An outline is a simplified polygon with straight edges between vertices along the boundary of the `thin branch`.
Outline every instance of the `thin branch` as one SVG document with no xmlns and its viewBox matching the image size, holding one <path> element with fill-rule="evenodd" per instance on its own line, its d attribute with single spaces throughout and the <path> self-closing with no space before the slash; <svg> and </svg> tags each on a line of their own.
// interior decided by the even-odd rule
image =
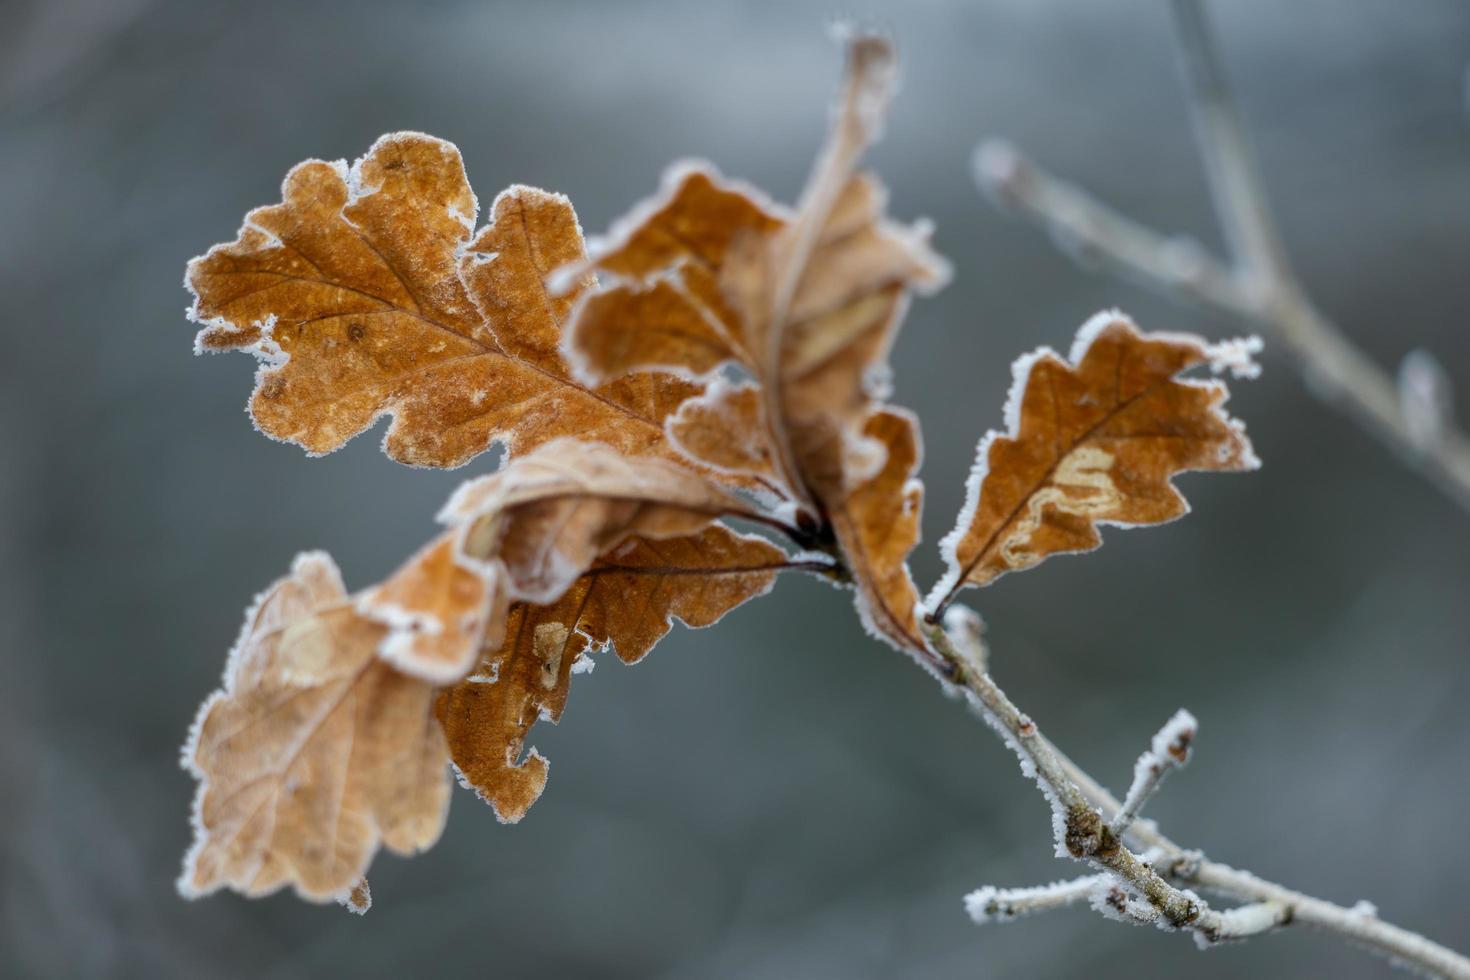
<svg viewBox="0 0 1470 980">
<path fill-rule="evenodd" d="M 1291 272 L 1273 220 L 1265 189 L 1237 105 L 1231 94 L 1201 0 L 1174 0 L 1172 6 L 1182 66 L 1189 92 L 1191 110 L 1218 217 L 1238 266 L 1247 277 L 1270 286 L 1284 285 L 1291 280 Z"/>
<path fill-rule="evenodd" d="M 1104 874 L 1094 874 L 1041 886 L 1007 889 L 985 886 L 967 895 L 965 901 L 967 912 L 977 924 L 1008 921 L 1038 912 L 1061 908 L 1088 899 L 1099 885 L 1113 881 L 1112 876 Z"/>
<path fill-rule="evenodd" d="M 1081 190 L 1029 164 L 1008 142 L 987 140 L 976 154 L 976 180 L 999 202 L 1049 229 L 1060 247 L 1086 265 L 1102 265 L 1117 274 L 1190 303 L 1246 321 L 1274 337 L 1292 353 L 1314 394 L 1351 416 L 1462 507 L 1470 511 L 1470 440 L 1446 413 L 1427 428 L 1415 414 L 1392 377 L 1357 348 L 1306 296 L 1283 250 L 1238 109 L 1232 100 L 1200 0 L 1174 0 L 1175 20 L 1191 109 L 1216 212 L 1232 255 L 1227 263 L 1188 238 L 1166 236 L 1121 214 Z"/>
<path fill-rule="evenodd" d="M 1122 890 L 1119 896 L 1103 893 L 1102 902 L 1127 919 L 1190 932 L 1201 946 L 1257 935 L 1292 924 L 1310 925 L 1367 947 L 1400 965 L 1431 975 L 1470 980 L 1470 959 L 1415 933 L 1379 920 L 1369 905 L 1347 908 L 1296 892 L 1185 850 L 1163 835 L 1151 821 L 1136 820 L 1126 835 L 1150 853 L 1142 857 L 1112 832 L 1099 811 L 1118 813 L 1125 808 L 1116 798 L 1053 746 L 1030 717 L 1022 713 L 989 675 L 973 670 L 974 652 L 963 649 L 963 637 L 951 635 L 935 624 L 925 623 L 926 636 L 948 665 L 948 675 L 1021 759 L 1023 771 L 1034 777 L 1051 805 L 1059 856 L 1071 856 L 1112 877 Z M 1199 895 L 1173 882 L 1196 885 L 1247 904 L 1225 912 L 1212 909 Z"/>
<path fill-rule="evenodd" d="M 969 656 L 968 666 L 971 670 L 982 674 L 988 672 L 988 653 L 984 641 L 985 624 L 980 615 L 970 607 L 954 602 L 945 608 L 942 618 L 944 629 L 948 634 L 957 638 L 957 646 Z"/>
<path fill-rule="evenodd" d="M 926 623 L 929 639 L 951 665 L 951 677 L 969 694 L 986 719 L 997 728 L 1021 758 L 1024 769 L 1033 775 L 1053 806 L 1054 830 L 1060 856 L 1069 855 L 1115 875 L 1145 899 L 1169 926 L 1208 935 L 1219 930 L 1219 915 L 1195 896 L 1172 885 L 1114 836 L 1096 809 L 1064 771 L 1059 757 L 1040 733 L 1035 723 L 1018 709 L 988 675 L 976 673 L 969 666 L 970 658 L 959 650 L 942 628 Z"/>
<path fill-rule="evenodd" d="M 1187 710 L 1180 709 L 1159 731 L 1152 740 L 1149 750 L 1145 751 L 1136 762 L 1133 781 L 1126 795 L 1122 806 L 1118 808 L 1109 826 L 1114 835 L 1122 837 L 1135 820 L 1146 803 L 1156 792 L 1170 772 L 1187 764 L 1198 727 L 1196 720 Z"/>
</svg>

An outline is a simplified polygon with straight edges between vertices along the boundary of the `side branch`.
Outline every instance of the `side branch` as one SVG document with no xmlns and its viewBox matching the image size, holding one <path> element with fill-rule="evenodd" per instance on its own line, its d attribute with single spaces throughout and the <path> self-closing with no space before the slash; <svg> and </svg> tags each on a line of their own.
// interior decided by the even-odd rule
<svg viewBox="0 0 1470 980">
<path fill-rule="evenodd" d="M 1022 888 L 1000 889 L 989 886 L 980 888 L 966 896 L 965 903 L 968 913 L 977 924 L 1006 921 L 1022 916 L 1064 907 L 1090 898 L 1094 890 L 1111 882 L 1111 877 L 1104 874 L 1095 874 L 1041 886 Z"/>
<path fill-rule="evenodd" d="M 1200 946 L 1246 938 L 1292 924 L 1310 925 L 1365 946 L 1397 963 L 1431 975 L 1470 980 L 1470 959 L 1417 934 L 1378 919 L 1369 905 L 1347 908 L 1294 891 L 1187 851 L 1162 834 L 1150 820 L 1135 820 L 1122 837 L 1114 833 L 1102 813 L 1120 814 L 1125 806 L 1058 750 L 985 672 L 976 669 L 974 655 L 960 638 L 929 622 L 925 627 L 927 637 L 948 665 L 947 674 L 1021 759 L 1023 771 L 1033 776 L 1051 805 L 1059 855 L 1085 861 L 1101 874 L 1044 889 L 980 890 L 966 901 L 972 915 L 982 922 L 1009 918 L 1021 912 L 1062 906 L 1079 897 L 1085 880 L 1094 906 L 1115 917 L 1191 932 Z M 1220 912 L 1184 885 L 1195 885 L 1247 904 Z M 1129 848 L 1124 837 L 1148 852 L 1142 856 Z"/>
<path fill-rule="evenodd" d="M 1132 825 L 1147 802 L 1157 791 L 1170 772 L 1187 764 L 1190 757 L 1190 749 L 1197 732 L 1197 722 L 1188 711 L 1180 709 L 1154 737 L 1149 750 L 1142 754 L 1136 763 L 1134 778 L 1121 807 L 1117 809 L 1109 826 L 1114 834 L 1121 837 Z"/>
<path fill-rule="evenodd" d="M 1245 321 L 1269 334 L 1291 352 L 1314 394 L 1351 416 L 1461 506 L 1470 511 L 1470 441 L 1446 410 L 1426 421 L 1420 403 L 1350 341 L 1309 299 L 1291 268 L 1277 234 L 1257 166 L 1199 0 L 1174 0 L 1177 33 L 1195 127 L 1217 215 L 1232 253 L 1229 261 L 1220 260 L 1191 239 L 1164 235 L 1117 212 L 1081 190 L 1035 167 L 1006 141 L 985 141 L 975 156 L 975 176 L 981 187 L 1002 205 L 1048 229 L 1060 247 L 1084 265 L 1100 265 L 1121 276 L 1189 303 Z"/>
</svg>

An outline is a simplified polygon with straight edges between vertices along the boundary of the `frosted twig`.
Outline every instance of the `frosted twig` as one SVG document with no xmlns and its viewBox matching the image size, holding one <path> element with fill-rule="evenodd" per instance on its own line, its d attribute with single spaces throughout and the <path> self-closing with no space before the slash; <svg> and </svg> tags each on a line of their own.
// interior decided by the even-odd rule
<svg viewBox="0 0 1470 980">
<path fill-rule="evenodd" d="M 1076 187 L 1033 166 L 1011 144 L 995 139 L 983 143 L 975 155 L 975 179 L 996 201 L 1047 228 L 1060 247 L 1086 265 L 1102 265 L 1117 274 L 1191 303 L 1249 322 L 1276 338 L 1293 356 L 1315 395 L 1347 413 L 1460 505 L 1470 511 L 1470 440 L 1448 415 L 1441 415 L 1429 436 L 1392 377 L 1357 348 L 1308 298 L 1285 256 L 1238 109 L 1230 94 L 1200 0 L 1174 0 L 1173 7 L 1191 109 L 1216 212 L 1230 250 L 1230 262 L 1223 261 L 1189 238 L 1167 236 L 1126 217 Z"/>
<path fill-rule="evenodd" d="M 1413 349 L 1400 362 L 1398 377 L 1401 411 L 1405 418 L 1410 436 L 1421 449 L 1430 449 L 1443 440 L 1445 432 L 1454 425 L 1453 391 L 1452 384 L 1445 369 L 1431 353 L 1422 349 Z"/>
<path fill-rule="evenodd" d="M 986 673 L 988 669 L 988 655 L 984 642 L 984 622 L 978 613 L 969 607 L 954 602 L 946 608 L 943 617 L 944 628 L 949 634 L 960 638 L 958 648 L 970 657 L 969 667 L 980 673 Z"/>
<path fill-rule="evenodd" d="M 1145 804 L 1154 794 L 1170 772 L 1187 764 L 1198 727 L 1196 720 L 1188 711 L 1181 709 L 1153 736 L 1150 748 L 1141 755 L 1135 765 L 1133 781 L 1120 808 L 1116 812 L 1109 826 L 1114 835 L 1121 837 L 1133 823 Z"/>
<path fill-rule="evenodd" d="M 971 701 L 1002 735 L 1021 759 L 1024 770 L 1034 775 L 1053 807 L 1054 832 L 1059 856 L 1069 855 L 1117 876 L 1158 912 L 1160 926 L 1194 931 L 1208 937 L 1218 932 L 1219 915 L 1194 894 L 1174 886 L 1114 836 L 1097 809 L 1063 770 L 1060 758 L 1029 717 L 1021 712 L 987 674 L 975 672 L 969 665 L 972 658 L 961 651 L 941 627 L 927 623 L 926 630 L 939 653 L 952 665 L 951 678 L 972 696 Z"/>
<path fill-rule="evenodd" d="M 1051 805 L 1059 855 L 1084 860 L 1122 889 L 1119 913 L 1131 921 L 1148 921 L 1161 928 L 1189 931 L 1200 946 L 1250 937 L 1295 923 L 1315 927 L 1371 949 L 1397 965 L 1429 975 L 1470 980 L 1470 959 L 1420 935 L 1382 921 L 1367 902 L 1348 908 L 1303 894 L 1208 859 L 1171 841 L 1150 821 L 1136 820 L 1125 835 L 1148 853 L 1140 857 L 1103 821 L 1100 811 L 1119 813 L 1125 807 L 1105 788 L 1058 750 L 989 676 L 970 667 L 975 652 L 962 649 L 964 634 L 951 635 L 935 623 L 924 623 L 925 634 L 947 664 L 949 679 L 969 696 L 972 704 L 1021 759 L 1023 772 L 1034 777 Z M 1246 904 L 1234 910 L 1216 911 L 1196 893 L 1173 882 L 1197 886 Z M 1068 903 L 1058 901 L 1032 908 L 1055 907 Z"/>
<path fill-rule="evenodd" d="M 1099 884 L 1114 881 L 1111 875 L 1095 874 L 1040 886 L 1006 889 L 985 886 L 965 896 L 966 911 L 977 924 L 1009 921 L 1025 915 L 1064 907 L 1088 899 Z"/>
</svg>

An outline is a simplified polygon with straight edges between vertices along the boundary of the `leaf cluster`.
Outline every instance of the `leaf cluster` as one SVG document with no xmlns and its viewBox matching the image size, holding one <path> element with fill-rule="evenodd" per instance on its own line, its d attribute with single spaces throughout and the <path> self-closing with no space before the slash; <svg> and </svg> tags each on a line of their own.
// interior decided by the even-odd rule
<svg viewBox="0 0 1470 980">
<path fill-rule="evenodd" d="M 189 264 L 199 351 L 245 350 L 260 360 L 249 414 L 265 435 L 325 454 L 390 415 L 383 447 L 390 459 L 420 467 L 457 467 L 502 444 L 509 461 L 458 489 L 438 516 L 444 529 L 384 581 L 350 594 L 328 555 L 307 553 L 251 607 L 219 690 L 205 702 L 184 753 L 200 784 L 181 888 L 192 896 L 226 887 L 257 896 L 290 884 L 303 897 L 367 907 L 366 868 L 380 846 L 405 854 L 433 845 L 445 824 L 451 769 L 506 822 L 518 821 L 544 790 L 549 764 L 526 740 L 537 720 L 560 718 L 572 678 L 602 650 L 636 663 L 679 621 L 700 628 L 771 588 L 781 570 L 810 571 L 851 587 L 860 619 L 873 634 L 941 674 L 948 668 L 920 628 L 962 589 L 1099 542 L 1098 524 L 1159 524 L 1187 509 L 1170 478 L 1184 469 L 1246 469 L 1255 463 L 1241 426 L 1223 412 L 1224 384 L 1178 377 L 1195 365 L 1249 367 L 1238 346 L 1213 347 L 1189 335 L 1144 335 L 1119 314 L 1103 314 L 1084 327 L 1068 360 L 1044 350 L 1018 361 L 1005 433 L 983 438 L 964 511 L 941 547 L 950 571 L 924 601 L 906 565 L 921 533 L 920 428 L 914 414 L 887 401 L 887 358 L 911 295 L 940 288 L 950 270 L 929 245 L 927 224 L 891 220 L 882 183 L 859 163 L 878 134 L 893 85 L 894 54 L 882 38 L 854 36 L 831 129 L 800 199 L 787 208 L 700 162 L 670 169 L 660 190 L 589 247 L 566 197 L 519 185 L 497 195 L 482 227 L 458 151 L 448 142 L 411 132 L 384 136 L 354 165 L 308 160 L 286 175 L 280 203 L 250 211 L 238 236 Z"/>
</svg>

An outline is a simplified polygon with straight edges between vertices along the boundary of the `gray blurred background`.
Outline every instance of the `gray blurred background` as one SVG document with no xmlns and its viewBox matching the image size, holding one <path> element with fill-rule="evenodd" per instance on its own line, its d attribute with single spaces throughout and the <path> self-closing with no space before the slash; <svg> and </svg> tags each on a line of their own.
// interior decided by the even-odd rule
<svg viewBox="0 0 1470 980">
<path fill-rule="evenodd" d="M 173 891 L 193 788 L 176 755 L 196 705 L 216 683 L 245 604 L 305 547 L 330 549 L 353 587 L 379 579 L 431 532 L 431 515 L 459 478 L 392 465 L 369 434 L 322 461 L 256 435 L 242 412 L 253 368 L 243 356 L 193 357 L 180 280 L 186 259 L 233 235 L 245 209 L 276 200 L 282 173 L 303 157 L 356 157 L 383 131 L 418 128 L 457 142 L 482 201 L 516 180 L 567 192 L 594 233 L 651 190 L 669 160 L 696 154 L 791 200 L 820 139 L 840 57 L 824 31 L 833 16 L 853 16 L 891 31 L 904 57 L 904 85 L 874 160 L 900 217 L 931 216 L 957 277 L 940 296 L 916 303 L 895 357 L 897 397 L 926 420 L 928 498 L 916 574 L 925 586 L 939 573 L 933 547 L 958 508 L 975 438 L 999 420 L 1012 357 L 1041 343 L 1063 347 L 1090 312 L 1116 304 L 1147 326 L 1228 335 L 1237 328 L 1072 266 L 1034 228 L 998 214 L 972 189 L 967 161 L 977 138 L 998 133 L 1147 222 L 1217 242 L 1161 3 L 911 0 L 905 3 L 385 3 L 0 0 L 0 745 L 0 971 L 13 976 L 1083 977 L 1386 976 L 1389 966 L 1327 938 L 1295 930 L 1201 955 L 1187 939 L 1105 922 L 1083 909 L 986 929 L 968 923 L 960 898 L 979 883 L 1031 884 L 1080 871 L 1053 860 L 1045 807 L 997 741 L 906 660 L 864 638 L 842 593 L 797 577 L 706 633 L 677 630 L 644 664 L 578 677 L 563 724 L 538 728 L 533 741 L 555 764 L 546 795 L 519 827 L 500 827 L 485 806 L 459 792 L 442 843 L 414 861 L 381 856 L 371 871 L 376 906 L 365 919 L 291 898 L 180 900 Z M 1470 520 L 1353 426 L 1309 397 L 1289 363 L 1268 349 L 1265 376 L 1235 395 L 1266 466 L 1257 475 L 1183 478 L 1195 515 L 1165 528 L 1111 533 L 1098 555 L 1058 559 L 968 598 L 988 619 L 997 676 L 1054 738 L 1118 790 L 1153 729 L 1182 703 L 1203 722 L 1196 760 L 1150 808 L 1173 836 L 1218 858 L 1340 902 L 1371 898 L 1386 917 L 1463 948 L 1470 945 L 1469 750 Z M 1470 10 L 1456 0 L 1249 1 L 1213 10 L 1291 251 L 1320 303 L 1383 365 L 1422 345 L 1470 392 L 1470 125 L 1464 105 Z"/>
</svg>

